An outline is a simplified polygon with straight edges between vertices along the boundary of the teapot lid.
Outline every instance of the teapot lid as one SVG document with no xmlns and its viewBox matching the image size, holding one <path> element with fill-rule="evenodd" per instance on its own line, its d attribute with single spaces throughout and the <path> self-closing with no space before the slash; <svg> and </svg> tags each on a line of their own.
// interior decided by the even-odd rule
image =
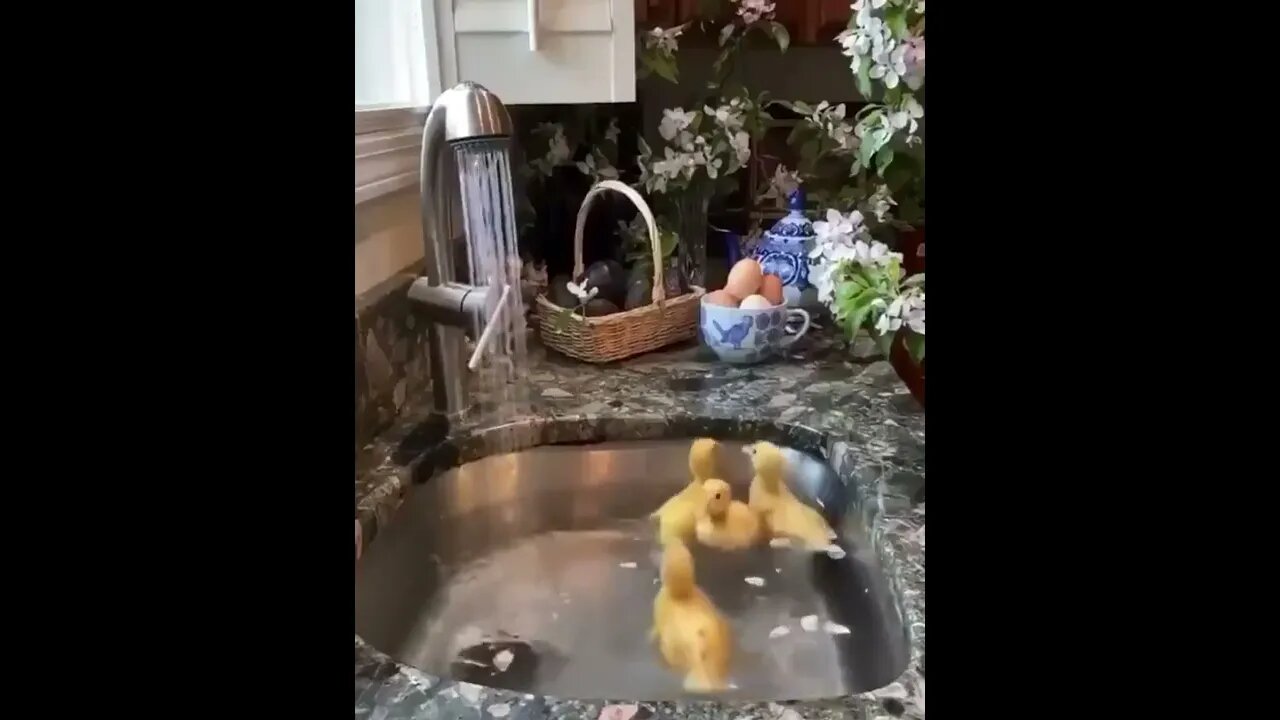
<svg viewBox="0 0 1280 720">
<path fill-rule="evenodd" d="M 792 212 L 803 212 L 805 205 L 805 196 L 802 188 L 798 187 L 788 195 L 788 209 Z"/>
<path fill-rule="evenodd" d="M 788 195 L 788 214 L 777 221 L 765 235 L 774 237 L 790 239 L 815 237 L 811 221 L 804 215 L 805 197 L 802 188 L 797 188 Z"/>
</svg>

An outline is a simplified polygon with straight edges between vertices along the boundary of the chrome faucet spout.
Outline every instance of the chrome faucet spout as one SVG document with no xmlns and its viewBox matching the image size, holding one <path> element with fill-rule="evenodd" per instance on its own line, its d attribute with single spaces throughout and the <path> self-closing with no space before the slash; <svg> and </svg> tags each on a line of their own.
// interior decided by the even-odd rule
<svg viewBox="0 0 1280 720">
<path fill-rule="evenodd" d="M 462 414 L 468 406 L 465 382 L 468 365 L 473 369 L 483 348 L 483 342 L 468 361 L 464 330 L 488 308 L 489 287 L 473 287 L 457 278 L 454 254 L 455 228 L 452 218 L 459 194 L 453 153 L 445 150 L 458 143 L 512 136 L 512 123 L 508 112 L 497 96 L 476 83 L 464 82 L 442 93 L 433 104 L 424 124 L 420 165 L 420 196 L 424 249 L 424 275 L 415 280 L 409 291 L 410 298 L 423 304 L 429 320 L 428 335 L 435 412 L 452 419 Z"/>
</svg>

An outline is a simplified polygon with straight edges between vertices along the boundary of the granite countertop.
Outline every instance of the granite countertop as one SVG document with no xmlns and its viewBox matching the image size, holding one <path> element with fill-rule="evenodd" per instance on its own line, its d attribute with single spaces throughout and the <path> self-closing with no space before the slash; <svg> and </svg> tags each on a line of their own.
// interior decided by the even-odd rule
<svg viewBox="0 0 1280 720">
<path fill-rule="evenodd" d="M 377 720 L 392 718 L 540 719 L 751 718 L 758 720 L 924 717 L 925 596 L 924 591 L 924 413 L 887 362 L 874 355 L 873 343 L 863 341 L 850 346 L 826 332 L 812 332 L 791 347 L 790 357 L 751 367 L 725 365 L 692 343 L 604 367 L 578 363 L 530 344 L 529 403 L 486 408 L 485 416 L 453 429 L 427 421 L 429 397 L 412 400 L 395 425 L 360 452 L 356 484 L 357 515 L 365 544 L 375 540 L 378 527 L 390 520 L 408 486 L 447 468 L 487 455 L 546 443 L 714 435 L 729 439 L 768 439 L 824 455 L 842 479 L 856 490 L 854 504 L 865 522 L 910 634 L 911 655 L 907 670 L 896 681 L 876 691 L 827 700 L 753 703 L 704 700 L 650 702 L 624 698 L 586 701 L 542 697 L 439 678 L 400 664 L 355 637 L 356 717 Z"/>
</svg>

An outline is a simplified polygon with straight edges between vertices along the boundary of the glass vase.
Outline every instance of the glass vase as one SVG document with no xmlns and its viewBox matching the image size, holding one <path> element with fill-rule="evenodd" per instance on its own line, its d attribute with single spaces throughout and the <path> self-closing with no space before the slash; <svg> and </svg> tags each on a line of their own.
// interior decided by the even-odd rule
<svg viewBox="0 0 1280 720">
<path fill-rule="evenodd" d="M 679 249 L 682 269 L 689 284 L 706 288 L 708 212 L 711 194 L 698 187 L 690 187 L 673 199 L 679 240 Z"/>
</svg>

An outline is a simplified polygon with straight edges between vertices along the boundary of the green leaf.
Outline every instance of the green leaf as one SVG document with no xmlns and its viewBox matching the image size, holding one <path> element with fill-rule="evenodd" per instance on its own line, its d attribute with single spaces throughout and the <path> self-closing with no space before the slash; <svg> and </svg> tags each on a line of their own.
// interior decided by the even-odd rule
<svg viewBox="0 0 1280 720">
<path fill-rule="evenodd" d="M 902 283 L 902 287 L 906 288 L 918 286 L 924 287 L 925 283 L 925 273 L 921 272 L 910 276 Z"/>
<path fill-rule="evenodd" d="M 790 41 L 789 33 L 785 26 L 775 21 L 770 21 L 770 30 L 781 51 L 785 53 L 789 47 Z"/>
<path fill-rule="evenodd" d="M 653 52 L 646 52 L 641 55 L 641 62 L 644 67 L 674 84 L 678 84 L 678 67 L 674 56 Z"/>
<path fill-rule="evenodd" d="M 735 44 L 723 47 L 713 65 L 713 73 L 718 79 L 725 65 L 729 60 L 736 48 L 736 42 Z M 709 88 L 715 87 L 716 83 L 708 83 Z"/>
<path fill-rule="evenodd" d="M 891 139 L 892 134 L 880 125 L 879 116 L 870 115 L 863 121 L 869 129 L 864 132 L 859 150 L 859 159 L 864 167 L 870 167 L 876 154 Z"/>
<path fill-rule="evenodd" d="M 736 26 L 731 23 L 724 26 L 720 31 L 718 45 L 722 48 L 733 34 Z"/>
<path fill-rule="evenodd" d="M 858 110 L 855 114 L 852 119 L 855 123 L 859 121 L 867 114 L 873 111 L 881 110 L 885 109 L 885 105 L 877 103 L 868 103 Z"/>
<path fill-rule="evenodd" d="M 907 347 L 913 359 L 918 364 L 924 361 L 925 357 L 925 335 L 909 332 L 906 338 Z"/>
<path fill-rule="evenodd" d="M 678 235 L 673 231 L 668 230 L 664 231 L 660 231 L 660 246 L 662 257 L 669 257 L 675 250 L 678 243 Z"/>
<path fill-rule="evenodd" d="M 887 360 L 891 356 L 892 346 L 897 333 L 891 331 L 880 335 L 876 329 L 871 328 L 870 331 L 881 351 Z"/>
<path fill-rule="evenodd" d="M 808 140 L 802 145 L 800 155 L 802 162 L 811 163 L 816 160 L 819 153 L 821 139 L 816 137 Z"/>
<path fill-rule="evenodd" d="M 893 161 L 894 157 L 894 151 L 891 146 L 885 145 L 876 153 L 876 171 L 879 176 L 883 178 L 885 171 Z"/>
<path fill-rule="evenodd" d="M 554 329 L 558 332 L 565 332 L 568 328 L 572 315 L 572 311 L 569 309 L 562 309 L 557 312 L 554 318 Z"/>
<path fill-rule="evenodd" d="M 885 104 L 890 106 L 897 107 L 902 98 L 904 84 L 900 84 L 892 88 L 886 89 L 884 96 Z"/>
<path fill-rule="evenodd" d="M 788 136 L 786 142 L 787 146 L 794 146 L 798 144 L 803 136 L 809 133 L 810 128 L 807 124 L 799 123 L 793 127 Z"/>
<path fill-rule="evenodd" d="M 890 259 L 885 271 L 886 276 L 890 284 L 890 288 L 896 290 L 900 278 L 901 268 L 897 257 L 893 255 Z"/>
<path fill-rule="evenodd" d="M 852 340 L 857 334 L 864 322 L 869 311 L 869 306 L 855 311 L 846 317 L 844 327 L 848 338 Z"/>
<path fill-rule="evenodd" d="M 871 64 L 869 58 L 862 58 L 857 73 L 857 85 L 859 93 L 865 100 L 870 100 L 872 95 L 872 89 L 871 80 L 869 74 Z"/>
<path fill-rule="evenodd" d="M 900 40 L 905 39 L 908 35 L 906 10 L 906 6 L 891 6 L 885 10 L 884 21 L 892 32 L 894 37 Z"/>
<path fill-rule="evenodd" d="M 812 115 L 814 111 L 813 107 L 802 101 L 794 101 L 796 102 L 786 104 L 785 106 L 797 113 L 807 116 Z M 784 101 L 776 101 L 780 103 Z"/>
</svg>

